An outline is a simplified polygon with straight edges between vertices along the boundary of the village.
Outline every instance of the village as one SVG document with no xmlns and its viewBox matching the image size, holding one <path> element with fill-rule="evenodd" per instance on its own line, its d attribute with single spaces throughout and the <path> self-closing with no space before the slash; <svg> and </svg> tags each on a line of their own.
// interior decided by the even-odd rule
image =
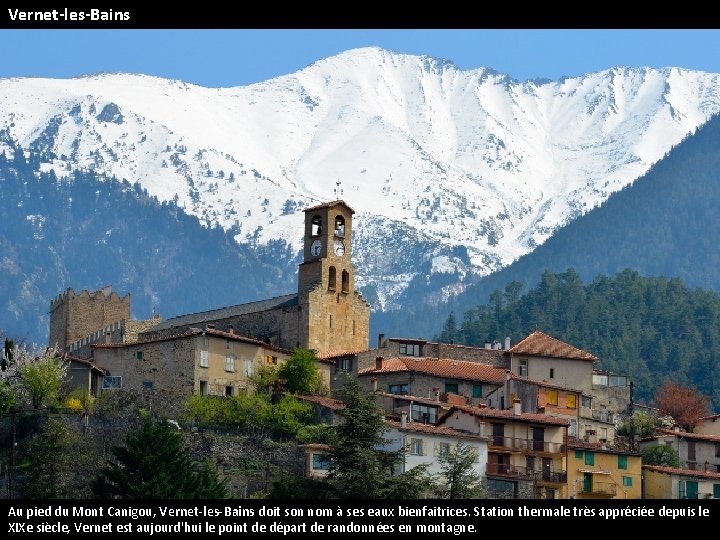
<svg viewBox="0 0 720 540">
<path fill-rule="evenodd" d="M 318 416 L 331 424 L 340 422 L 344 403 L 337 398 L 346 374 L 355 378 L 384 411 L 386 449 L 405 451 L 399 474 L 421 465 L 438 475 L 443 460 L 461 444 L 473 450 L 473 470 L 484 480 L 487 498 L 574 499 L 720 499 L 720 414 L 703 417 L 690 432 L 662 418 L 651 435 L 639 436 L 631 427 L 634 415 L 657 416 L 657 409 L 635 402 L 630 377 L 598 368 L 599 358 L 538 329 L 525 336 L 492 336 L 481 348 L 416 338 L 378 335 L 371 346 L 369 332 L 370 305 L 355 288 L 355 271 L 352 259 L 353 210 L 341 199 L 305 209 L 303 260 L 298 269 L 298 291 L 284 296 L 163 319 L 159 314 L 147 320 L 132 320 L 130 294 L 120 295 L 109 285 L 95 291 L 66 289 L 51 302 L 49 345 L 64 353 L 73 385 L 95 396 L 108 392 L 134 391 L 145 396 L 155 412 L 175 419 L 188 396 L 235 396 L 253 391 L 252 378 L 265 366 L 281 366 L 296 349 L 313 350 L 327 394 L 297 396 L 317 409 Z M 323 479 L 329 471 L 327 444 L 303 444 L 303 468 L 308 478 Z M 671 446 L 680 458 L 678 467 L 643 463 L 643 449 L 651 446 Z"/>
</svg>

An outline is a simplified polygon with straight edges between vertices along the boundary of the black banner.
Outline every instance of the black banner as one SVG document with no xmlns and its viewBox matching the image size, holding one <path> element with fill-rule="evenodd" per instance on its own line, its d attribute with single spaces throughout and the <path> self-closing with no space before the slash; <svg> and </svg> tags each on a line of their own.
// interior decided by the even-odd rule
<svg viewBox="0 0 720 540">
<path fill-rule="evenodd" d="M 453 501 L 433 500 L 337 501 L 284 500 L 248 500 L 176 501 L 75 500 L 51 501 L 5 500 L 1 511 L 6 520 L 4 531 L 12 535 L 59 534 L 64 535 L 127 534 L 152 536 L 186 534 L 201 537 L 246 534 L 293 536 L 311 534 L 390 534 L 463 536 L 482 534 L 507 528 L 536 528 L 556 524 L 614 527 L 625 525 L 658 528 L 665 532 L 675 529 L 684 530 L 696 525 L 703 531 L 705 527 L 719 524 L 720 502 L 716 500 L 647 500 L 634 501 L 562 500 L 548 501 L 526 500 L 473 500 Z"/>
</svg>

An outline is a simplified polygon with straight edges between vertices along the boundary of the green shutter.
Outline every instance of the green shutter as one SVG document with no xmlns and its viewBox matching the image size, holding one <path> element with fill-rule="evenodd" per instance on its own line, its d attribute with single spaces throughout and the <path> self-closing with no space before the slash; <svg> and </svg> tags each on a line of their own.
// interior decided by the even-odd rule
<svg viewBox="0 0 720 540">
<path fill-rule="evenodd" d="M 594 452 L 590 451 L 586 451 L 585 454 L 585 464 L 588 465 L 594 465 Z"/>
<path fill-rule="evenodd" d="M 627 469 L 627 455 L 618 455 L 618 469 L 625 470 Z"/>
</svg>

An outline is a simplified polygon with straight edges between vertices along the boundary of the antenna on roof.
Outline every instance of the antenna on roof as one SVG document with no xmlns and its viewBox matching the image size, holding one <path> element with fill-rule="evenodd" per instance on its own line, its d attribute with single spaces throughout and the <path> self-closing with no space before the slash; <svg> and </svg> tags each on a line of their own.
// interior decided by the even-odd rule
<svg viewBox="0 0 720 540">
<path fill-rule="evenodd" d="M 341 187 L 341 181 L 338 179 L 335 184 L 336 184 L 335 191 L 334 189 L 335 197 L 336 199 L 340 199 L 343 195 L 343 191 Z"/>
</svg>

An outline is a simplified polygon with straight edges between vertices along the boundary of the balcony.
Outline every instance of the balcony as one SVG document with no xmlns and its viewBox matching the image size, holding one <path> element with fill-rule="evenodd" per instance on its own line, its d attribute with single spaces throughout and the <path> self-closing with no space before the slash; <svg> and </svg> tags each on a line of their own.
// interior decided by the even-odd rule
<svg viewBox="0 0 720 540">
<path fill-rule="evenodd" d="M 517 480 L 537 481 L 538 483 L 551 484 L 565 484 L 567 481 L 567 472 L 541 471 L 534 470 L 527 467 L 496 463 L 488 463 L 486 469 L 487 476 L 500 476 L 510 478 Z"/>
<path fill-rule="evenodd" d="M 610 424 L 615 424 L 615 414 L 604 409 L 591 409 L 587 407 L 581 407 L 581 418 L 592 419 L 599 422 Z"/>
<path fill-rule="evenodd" d="M 567 484 L 567 472 L 541 471 L 537 473 L 537 478 L 536 478 L 539 483 L 558 484 Z"/>
<path fill-rule="evenodd" d="M 525 467 L 509 465 L 510 464 L 492 463 L 488 463 L 486 469 L 486 474 L 492 476 L 500 476 L 522 480 L 533 480 L 533 471 Z"/>
<path fill-rule="evenodd" d="M 520 438 L 497 436 L 490 437 L 490 447 L 496 449 L 500 449 L 520 451 L 533 453 L 535 452 L 553 454 L 563 454 L 566 452 L 564 443 L 542 441 Z"/>
<path fill-rule="evenodd" d="M 594 481 L 589 485 L 581 485 L 578 493 L 584 495 L 588 495 L 604 497 L 614 497 L 617 493 L 617 485 L 610 481 Z"/>
</svg>

